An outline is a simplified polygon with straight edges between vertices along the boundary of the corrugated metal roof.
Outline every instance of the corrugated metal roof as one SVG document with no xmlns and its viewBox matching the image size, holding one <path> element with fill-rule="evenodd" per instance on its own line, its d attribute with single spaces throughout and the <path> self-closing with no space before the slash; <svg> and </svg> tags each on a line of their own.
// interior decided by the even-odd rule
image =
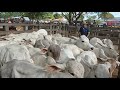
<svg viewBox="0 0 120 90">
<path fill-rule="evenodd" d="M 31 20 L 27 17 L 23 17 L 26 21 L 30 21 Z"/>
</svg>

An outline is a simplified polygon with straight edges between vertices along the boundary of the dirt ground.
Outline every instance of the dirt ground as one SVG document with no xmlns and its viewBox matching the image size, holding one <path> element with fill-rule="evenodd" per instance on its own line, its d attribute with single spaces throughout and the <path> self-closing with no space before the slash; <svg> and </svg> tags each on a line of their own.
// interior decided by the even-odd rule
<svg viewBox="0 0 120 90">
<path fill-rule="evenodd" d="M 117 78 L 118 73 L 118 69 L 117 67 L 113 73 L 113 78 Z M 118 50 L 118 46 L 116 45 L 114 45 L 114 46 L 117 51 L 118 53 L 119 51 Z"/>
</svg>

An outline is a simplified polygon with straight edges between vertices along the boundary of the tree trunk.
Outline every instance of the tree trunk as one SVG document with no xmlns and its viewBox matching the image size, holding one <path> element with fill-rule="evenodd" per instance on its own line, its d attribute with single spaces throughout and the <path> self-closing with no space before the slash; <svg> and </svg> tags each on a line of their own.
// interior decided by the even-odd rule
<svg viewBox="0 0 120 90">
<path fill-rule="evenodd" d="M 72 19 L 72 14 L 73 13 L 69 12 L 69 20 L 68 20 L 70 25 L 72 25 L 73 24 Z"/>
<path fill-rule="evenodd" d="M 75 27 L 77 24 L 77 22 L 80 17 L 81 16 L 83 12 L 79 12 L 78 14 L 75 14 Z M 76 13 L 76 12 L 75 11 L 75 13 Z"/>
</svg>

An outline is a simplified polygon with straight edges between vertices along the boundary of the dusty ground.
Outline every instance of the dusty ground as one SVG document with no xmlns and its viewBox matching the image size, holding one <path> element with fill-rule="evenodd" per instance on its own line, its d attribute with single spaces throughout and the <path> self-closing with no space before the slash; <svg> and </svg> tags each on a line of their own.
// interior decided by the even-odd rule
<svg viewBox="0 0 120 90">
<path fill-rule="evenodd" d="M 113 78 L 117 78 L 118 73 L 118 69 L 117 67 L 113 73 Z M 118 50 L 118 46 L 116 45 L 114 45 L 114 46 L 117 51 L 118 53 L 119 51 Z"/>
<path fill-rule="evenodd" d="M 113 71 L 113 78 L 117 78 L 118 73 L 118 69 L 115 69 L 114 73 Z"/>
</svg>

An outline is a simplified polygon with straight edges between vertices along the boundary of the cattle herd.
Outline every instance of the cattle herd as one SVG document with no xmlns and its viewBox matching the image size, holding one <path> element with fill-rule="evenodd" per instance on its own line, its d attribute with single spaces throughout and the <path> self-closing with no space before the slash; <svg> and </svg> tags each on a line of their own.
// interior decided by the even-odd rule
<svg viewBox="0 0 120 90">
<path fill-rule="evenodd" d="M 119 55 L 117 51 L 115 49 L 113 43 L 110 39 L 104 39 L 102 40 L 96 37 L 91 38 L 91 39 L 87 38 L 85 35 L 81 35 L 79 38 L 74 36 L 68 37 L 61 36 L 60 34 L 48 35 L 47 31 L 45 29 L 41 29 L 37 31 L 33 31 L 32 33 L 11 34 L 4 36 L 0 37 L 0 77 L 3 78 L 112 78 L 114 70 L 118 67 L 120 63 L 118 60 Z"/>
</svg>

